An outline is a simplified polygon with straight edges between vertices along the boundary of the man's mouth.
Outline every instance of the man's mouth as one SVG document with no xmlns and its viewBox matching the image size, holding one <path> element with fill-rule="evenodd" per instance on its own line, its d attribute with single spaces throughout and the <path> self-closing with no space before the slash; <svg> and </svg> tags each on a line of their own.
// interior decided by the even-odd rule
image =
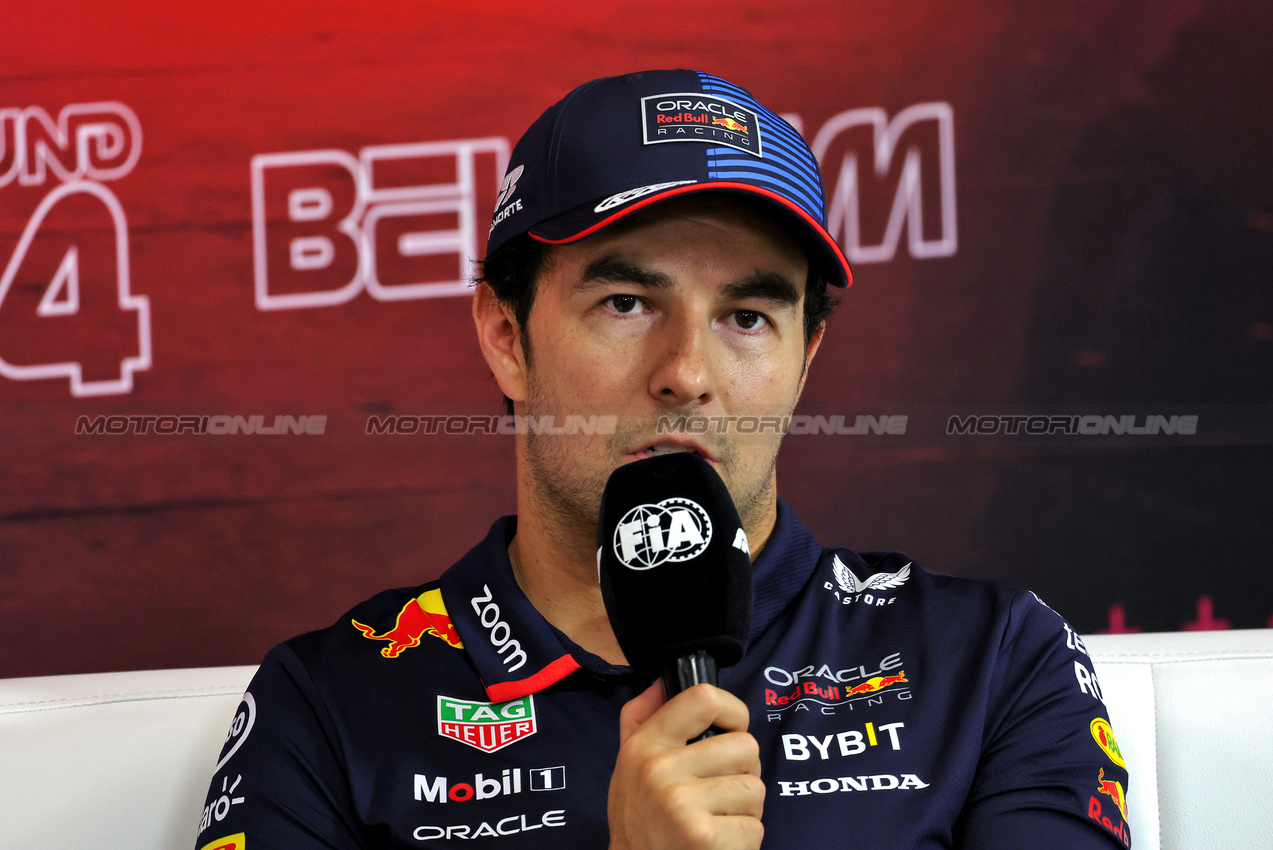
<svg viewBox="0 0 1273 850">
<path fill-rule="evenodd" d="M 635 459 L 642 459 L 655 456 L 680 452 L 688 452 L 701 455 L 710 462 L 715 462 L 715 458 L 706 448 L 691 442 L 671 441 L 665 440 L 648 445 L 628 454 Z"/>
</svg>

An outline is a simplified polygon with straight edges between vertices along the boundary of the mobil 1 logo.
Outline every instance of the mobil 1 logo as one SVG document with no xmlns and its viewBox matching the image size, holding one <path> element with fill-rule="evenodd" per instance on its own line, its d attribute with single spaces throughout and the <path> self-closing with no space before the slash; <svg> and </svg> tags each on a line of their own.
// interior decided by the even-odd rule
<svg viewBox="0 0 1273 850">
<path fill-rule="evenodd" d="M 417 801 L 433 803 L 480 801 L 500 796 L 521 794 L 524 790 L 535 791 L 553 791 L 566 789 L 566 770 L 564 765 L 523 770 L 519 767 L 505 769 L 499 774 L 486 775 L 478 772 L 470 781 L 455 781 L 445 776 L 438 775 L 414 774 L 413 796 Z"/>
</svg>

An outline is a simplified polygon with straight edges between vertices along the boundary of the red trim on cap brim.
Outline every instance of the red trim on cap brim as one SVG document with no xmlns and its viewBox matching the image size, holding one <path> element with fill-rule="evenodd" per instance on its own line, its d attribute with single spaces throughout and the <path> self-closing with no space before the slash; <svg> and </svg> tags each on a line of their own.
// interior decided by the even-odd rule
<svg viewBox="0 0 1273 850">
<path fill-rule="evenodd" d="M 536 234 L 532 228 L 529 235 L 538 241 L 548 244 L 568 244 L 586 237 L 612 224 L 622 218 L 642 208 L 674 196 L 693 192 L 726 189 L 739 190 L 763 196 L 775 201 L 799 215 L 822 239 L 831 249 L 845 273 L 846 287 L 852 285 L 852 273 L 846 258 L 838 245 L 822 225 L 799 206 L 778 193 L 750 184 L 721 181 L 715 181 L 677 187 L 643 198 L 573 235 L 559 239 L 550 239 Z"/>
</svg>

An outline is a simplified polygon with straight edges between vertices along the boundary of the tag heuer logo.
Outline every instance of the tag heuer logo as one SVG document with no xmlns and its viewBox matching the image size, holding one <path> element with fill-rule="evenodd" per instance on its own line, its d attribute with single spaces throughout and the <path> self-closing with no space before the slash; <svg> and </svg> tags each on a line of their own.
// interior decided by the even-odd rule
<svg viewBox="0 0 1273 850">
<path fill-rule="evenodd" d="M 437 700 L 438 731 L 441 736 L 450 738 L 489 753 L 494 752 L 535 733 L 537 728 L 532 695 L 502 703 L 476 702 L 438 695 Z"/>
</svg>

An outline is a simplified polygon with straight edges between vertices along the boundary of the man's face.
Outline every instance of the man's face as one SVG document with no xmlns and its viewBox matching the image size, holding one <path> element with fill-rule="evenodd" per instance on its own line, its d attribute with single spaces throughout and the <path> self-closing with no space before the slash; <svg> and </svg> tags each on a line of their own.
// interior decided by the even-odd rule
<svg viewBox="0 0 1273 850">
<path fill-rule="evenodd" d="M 613 435 L 525 435 L 522 472 L 537 507 L 579 527 L 595 527 L 602 490 L 613 468 L 659 452 L 692 449 L 705 456 L 722 476 L 747 528 L 757 528 L 776 507 L 774 468 L 781 439 L 780 427 L 763 428 L 760 434 L 740 434 L 717 423 L 705 433 L 658 433 L 657 422 L 664 417 L 783 416 L 791 412 L 802 387 L 806 362 L 817 346 L 805 351 L 802 307 L 808 263 L 803 250 L 767 216 L 727 196 L 698 196 L 664 203 L 584 240 L 555 249 L 541 278 L 528 322 L 531 356 L 525 368 L 523 411 L 527 416 L 552 416 L 559 425 L 569 415 L 616 415 L 618 427 Z"/>
</svg>

